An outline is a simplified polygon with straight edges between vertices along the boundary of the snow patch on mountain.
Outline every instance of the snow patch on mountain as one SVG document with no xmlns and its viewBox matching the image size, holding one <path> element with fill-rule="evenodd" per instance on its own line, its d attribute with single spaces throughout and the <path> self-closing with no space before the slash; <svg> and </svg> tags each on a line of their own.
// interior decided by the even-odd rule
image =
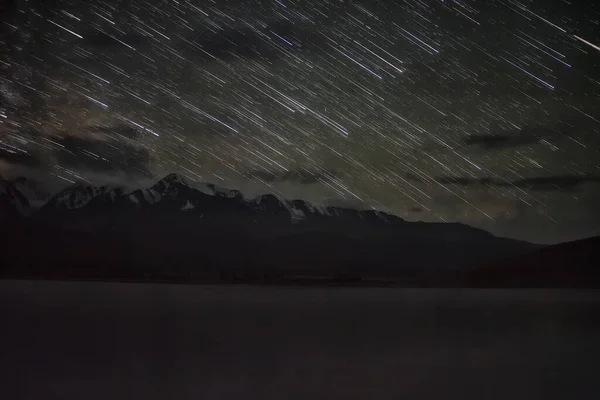
<svg viewBox="0 0 600 400">
<path fill-rule="evenodd" d="M 18 213 L 24 216 L 28 216 L 47 202 L 50 197 L 37 186 L 34 181 L 29 181 L 24 178 L 20 178 L 13 180 L 4 180 L 0 178 L 0 199 L 11 205 Z"/>
<path fill-rule="evenodd" d="M 308 203 L 302 200 L 287 200 L 273 194 L 267 194 L 249 199 L 237 190 L 232 190 L 208 183 L 190 185 L 187 179 L 177 174 L 169 174 L 149 188 L 130 190 L 113 186 L 96 186 L 76 184 L 65 189 L 54 196 L 42 195 L 33 182 L 23 179 L 7 184 L 7 181 L 0 181 L 0 197 L 3 192 L 6 200 L 22 215 L 29 215 L 42 207 L 49 211 L 56 209 L 70 210 L 84 208 L 92 202 L 97 205 L 117 204 L 121 206 L 131 205 L 138 209 L 150 205 L 163 204 L 172 206 L 174 211 L 189 212 L 203 210 L 204 207 L 209 207 L 207 211 L 217 203 L 213 201 L 206 202 L 205 196 L 223 198 L 223 206 L 249 210 L 260 214 L 285 217 L 287 214 L 294 223 L 316 216 L 342 217 L 346 216 L 361 219 L 377 217 L 387 220 L 384 213 L 359 211 Z"/>
<path fill-rule="evenodd" d="M 187 201 L 181 208 L 180 210 L 182 211 L 186 211 L 193 210 L 195 207 L 196 206 L 189 201 Z"/>
<path fill-rule="evenodd" d="M 52 197 L 51 201 L 54 207 L 71 210 L 72 209 L 78 209 L 86 206 L 94 199 L 100 196 L 106 196 L 107 201 L 113 201 L 123 193 L 123 189 L 118 187 L 110 186 L 94 187 L 96 186 L 78 186 L 76 185 L 65 189 L 53 197 Z"/>
<path fill-rule="evenodd" d="M 163 197 L 161 193 L 157 190 L 153 188 L 149 188 L 151 189 L 144 190 L 142 191 L 144 198 L 148 204 L 153 204 L 158 203 L 161 199 Z"/>
<path fill-rule="evenodd" d="M 246 201 L 250 200 L 243 195 L 239 190 L 231 189 L 224 188 L 211 183 L 205 183 L 197 185 L 191 186 L 193 188 L 205 194 L 212 196 L 216 196 L 228 198 L 239 198 L 242 200 Z"/>
<path fill-rule="evenodd" d="M 305 219 L 306 217 L 305 212 L 301 210 L 291 207 L 288 210 L 290 211 L 292 222 L 298 222 Z"/>
</svg>

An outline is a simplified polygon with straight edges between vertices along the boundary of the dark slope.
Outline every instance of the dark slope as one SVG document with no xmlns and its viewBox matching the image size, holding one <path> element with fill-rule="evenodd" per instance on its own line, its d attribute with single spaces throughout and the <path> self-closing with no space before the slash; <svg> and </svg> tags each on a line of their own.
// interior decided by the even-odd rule
<svg viewBox="0 0 600 400">
<path fill-rule="evenodd" d="M 456 278 L 455 282 L 464 282 L 466 286 L 483 287 L 524 287 L 531 288 L 535 287 L 562 288 L 600 288 L 600 236 L 586 239 L 549 246 L 525 255 L 504 261 L 492 266 L 468 269 Z"/>
</svg>

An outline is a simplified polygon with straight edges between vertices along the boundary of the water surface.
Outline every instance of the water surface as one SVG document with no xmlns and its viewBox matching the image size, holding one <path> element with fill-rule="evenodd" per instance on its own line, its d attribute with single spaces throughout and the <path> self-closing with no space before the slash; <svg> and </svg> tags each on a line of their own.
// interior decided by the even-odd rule
<svg viewBox="0 0 600 400">
<path fill-rule="evenodd" d="M 7 399 L 254 399 L 358 398 L 371 399 L 450 399 L 600 399 L 600 318 L 600 293 L 585 291 L 530 290 L 315 288 L 171 285 L 71 282 L 0 281 L 0 386 Z"/>
</svg>

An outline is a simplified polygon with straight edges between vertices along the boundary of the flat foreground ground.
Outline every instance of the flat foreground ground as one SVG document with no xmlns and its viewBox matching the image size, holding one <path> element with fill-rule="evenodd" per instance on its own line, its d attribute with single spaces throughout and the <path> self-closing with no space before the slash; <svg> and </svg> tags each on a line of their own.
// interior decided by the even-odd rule
<svg viewBox="0 0 600 400">
<path fill-rule="evenodd" d="M 600 292 L 540 290 L 314 288 L 230 286 L 205 286 L 80 282 L 15 281 L 0 281 L 0 397 L 8 399 L 76 399 L 101 400 L 140 399 L 349 399 L 600 399 Z"/>
</svg>

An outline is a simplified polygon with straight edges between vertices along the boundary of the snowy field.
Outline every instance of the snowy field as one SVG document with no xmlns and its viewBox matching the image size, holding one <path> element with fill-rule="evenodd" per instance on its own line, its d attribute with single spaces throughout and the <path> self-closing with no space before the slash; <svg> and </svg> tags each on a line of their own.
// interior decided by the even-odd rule
<svg viewBox="0 0 600 400">
<path fill-rule="evenodd" d="M 99 283 L 0 281 L 0 397 L 7 399 L 86 399 L 91 400 L 150 399 L 355 399 L 600 399 L 600 293 L 575 291 L 527 290 L 366 289 L 286 288 Z"/>
</svg>

